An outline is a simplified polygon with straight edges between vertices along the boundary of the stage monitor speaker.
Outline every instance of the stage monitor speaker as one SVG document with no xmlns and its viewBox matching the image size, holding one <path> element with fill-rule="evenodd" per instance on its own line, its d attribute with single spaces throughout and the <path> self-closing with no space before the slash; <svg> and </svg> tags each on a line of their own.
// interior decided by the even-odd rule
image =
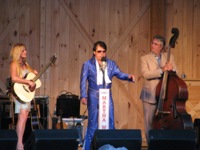
<svg viewBox="0 0 200 150">
<path fill-rule="evenodd" d="M 132 130 L 115 129 L 117 130 L 96 130 L 92 141 L 90 149 L 93 150 L 97 150 L 104 145 L 108 144 L 111 145 L 116 148 L 120 147 L 124 147 L 128 149 L 129 150 L 141 150 L 141 141 L 142 143 L 141 136 L 141 131 L 137 129 Z"/>
<path fill-rule="evenodd" d="M 0 149 L 3 150 L 14 150 L 16 149 L 17 141 L 17 135 L 15 130 L 0 130 Z"/>
<path fill-rule="evenodd" d="M 194 120 L 194 127 L 197 133 L 197 144 L 198 144 L 198 146 L 200 147 L 200 119 L 199 118 L 197 118 Z M 199 149 L 200 149 L 200 148 Z"/>
<path fill-rule="evenodd" d="M 195 130 L 150 130 L 149 133 L 149 145 L 148 150 L 195 150 L 196 144 L 196 134 Z"/>
<path fill-rule="evenodd" d="M 27 143 L 26 144 L 25 149 L 34 150 L 77 150 L 78 148 L 79 139 L 78 132 L 76 129 L 68 129 L 64 130 L 37 130 L 33 131 L 30 137 L 30 141 Z"/>
</svg>

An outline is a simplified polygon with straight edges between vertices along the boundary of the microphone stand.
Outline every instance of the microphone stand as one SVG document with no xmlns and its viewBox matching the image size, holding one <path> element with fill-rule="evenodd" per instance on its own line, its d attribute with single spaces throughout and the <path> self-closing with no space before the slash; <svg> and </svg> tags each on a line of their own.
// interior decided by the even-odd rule
<svg viewBox="0 0 200 150">
<path fill-rule="evenodd" d="M 100 70 L 102 70 L 103 76 L 103 87 L 105 90 L 106 85 L 105 84 L 105 72 L 103 68 Z"/>
<path fill-rule="evenodd" d="M 106 62 L 106 57 L 102 57 L 101 59 L 102 63 L 101 69 L 103 74 L 103 89 L 107 88 L 106 87 L 105 80 L 105 76 Z"/>
<path fill-rule="evenodd" d="M 103 88 L 104 90 L 106 86 L 105 85 L 105 67 L 101 66 L 100 65 L 103 76 Z M 97 106 L 97 109 L 99 109 L 99 103 Z"/>
</svg>

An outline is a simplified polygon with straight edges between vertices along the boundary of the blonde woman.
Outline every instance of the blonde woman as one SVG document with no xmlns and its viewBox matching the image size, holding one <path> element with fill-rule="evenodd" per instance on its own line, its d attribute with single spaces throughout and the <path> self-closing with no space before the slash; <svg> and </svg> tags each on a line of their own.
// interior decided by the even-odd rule
<svg viewBox="0 0 200 150">
<path fill-rule="evenodd" d="M 37 75 L 37 71 L 32 69 L 27 63 L 26 61 L 27 53 L 25 45 L 21 43 L 16 43 L 12 48 L 10 54 L 12 58 L 12 60 L 10 64 L 10 72 L 12 83 L 17 83 L 26 84 L 31 88 L 35 87 L 35 83 L 29 80 L 27 80 L 23 78 L 27 73 L 32 72 Z M 23 137 L 25 129 L 26 123 L 30 109 L 31 105 L 30 106 L 30 102 L 26 103 L 23 103 L 13 96 L 12 96 L 14 100 L 15 104 L 15 113 L 19 114 L 18 115 L 18 120 L 16 126 L 16 130 L 18 138 L 18 141 L 16 149 L 18 150 L 22 150 L 24 149 L 23 142 Z"/>
</svg>

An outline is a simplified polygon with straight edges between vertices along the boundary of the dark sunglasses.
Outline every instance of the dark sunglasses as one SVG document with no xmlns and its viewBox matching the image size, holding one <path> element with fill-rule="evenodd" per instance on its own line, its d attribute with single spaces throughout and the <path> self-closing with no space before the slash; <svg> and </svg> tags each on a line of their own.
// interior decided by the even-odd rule
<svg viewBox="0 0 200 150">
<path fill-rule="evenodd" d="M 99 51 L 95 51 L 98 53 L 106 53 L 106 50 L 97 50 Z"/>
</svg>

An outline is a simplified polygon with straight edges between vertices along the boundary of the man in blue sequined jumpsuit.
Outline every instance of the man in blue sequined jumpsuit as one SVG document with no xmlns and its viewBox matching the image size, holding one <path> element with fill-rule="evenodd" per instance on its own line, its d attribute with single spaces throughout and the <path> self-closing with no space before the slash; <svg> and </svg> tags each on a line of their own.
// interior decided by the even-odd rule
<svg viewBox="0 0 200 150">
<path fill-rule="evenodd" d="M 90 146 L 95 130 L 98 129 L 98 116 L 99 94 L 99 89 L 104 88 L 111 89 L 111 84 L 112 86 L 111 80 L 115 75 L 118 79 L 130 81 L 134 81 L 135 77 L 132 75 L 121 72 L 115 62 L 111 60 L 106 58 L 106 67 L 104 64 L 105 70 L 104 79 L 102 79 L 101 73 L 101 69 L 103 65 L 102 61 L 102 57 L 106 57 L 106 55 L 107 47 L 105 43 L 101 41 L 96 41 L 98 42 L 94 43 L 93 50 L 93 57 L 89 60 L 84 63 L 82 67 L 80 83 L 80 92 L 81 103 L 87 105 L 88 111 L 88 125 L 86 131 L 85 139 L 83 149 L 86 150 L 90 150 Z M 109 114 L 109 129 L 113 129 L 115 128 L 114 121 L 114 109 L 111 90 L 110 89 Z M 102 80 L 104 80 L 103 84 Z M 87 88 L 87 84 L 88 82 L 88 86 Z"/>
</svg>

